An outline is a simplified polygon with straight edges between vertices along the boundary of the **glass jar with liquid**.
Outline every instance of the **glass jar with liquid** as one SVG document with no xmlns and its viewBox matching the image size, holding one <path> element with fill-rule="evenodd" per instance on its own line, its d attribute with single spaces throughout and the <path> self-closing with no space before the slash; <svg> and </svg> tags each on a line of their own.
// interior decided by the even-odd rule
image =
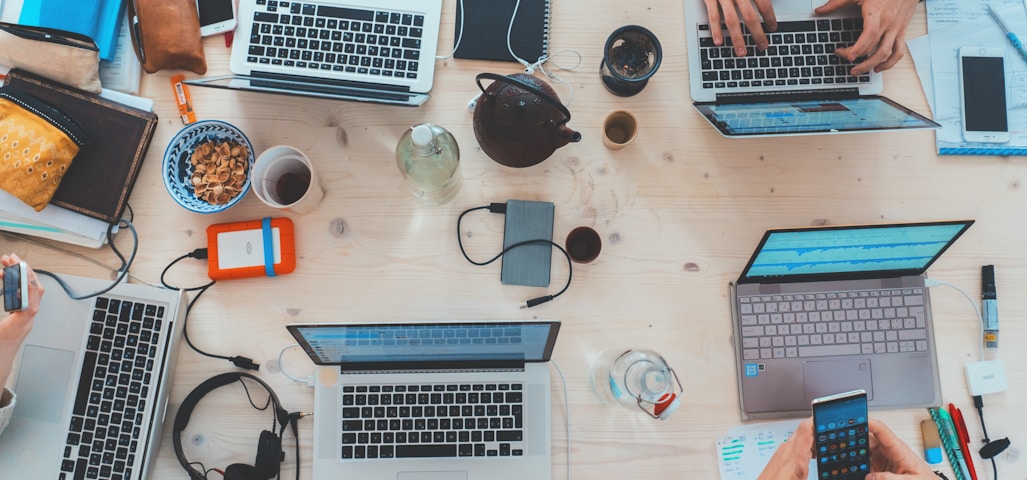
<svg viewBox="0 0 1027 480">
<path fill-rule="evenodd" d="M 456 140 L 450 132 L 439 126 L 429 123 L 424 123 L 408 129 L 401 138 L 396 148 L 396 158 L 397 166 L 414 196 L 423 204 L 432 206 L 445 204 L 456 196 L 461 185 L 461 178 L 459 172 L 459 150 Z"/>
</svg>

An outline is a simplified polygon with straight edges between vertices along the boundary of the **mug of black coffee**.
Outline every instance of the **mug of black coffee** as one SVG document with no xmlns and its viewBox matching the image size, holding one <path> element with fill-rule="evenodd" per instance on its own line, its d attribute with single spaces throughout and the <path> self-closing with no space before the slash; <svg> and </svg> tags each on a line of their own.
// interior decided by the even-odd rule
<svg viewBox="0 0 1027 480">
<path fill-rule="evenodd" d="M 269 148 L 258 156 L 253 166 L 251 188 L 260 200 L 269 206 L 298 213 L 307 213 L 317 208 L 324 194 L 318 179 L 309 159 L 303 152 L 291 146 L 281 145 Z"/>
</svg>

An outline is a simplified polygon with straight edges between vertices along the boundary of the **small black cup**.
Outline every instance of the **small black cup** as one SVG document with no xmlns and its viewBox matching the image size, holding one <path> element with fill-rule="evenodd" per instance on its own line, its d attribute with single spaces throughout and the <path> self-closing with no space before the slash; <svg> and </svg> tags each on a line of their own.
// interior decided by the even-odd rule
<svg viewBox="0 0 1027 480">
<path fill-rule="evenodd" d="M 623 97 L 632 96 L 640 92 L 646 85 L 650 77 L 656 73 L 662 61 L 662 48 L 658 39 L 649 29 L 636 25 L 625 25 L 612 32 L 606 41 L 600 73 L 604 85 L 610 92 Z"/>
<path fill-rule="evenodd" d="M 580 226 L 572 230 L 568 235 L 565 242 L 565 247 L 572 260 L 578 263 L 589 263 L 595 260 L 600 254 L 602 243 L 599 234 L 592 228 L 585 226 Z"/>
</svg>

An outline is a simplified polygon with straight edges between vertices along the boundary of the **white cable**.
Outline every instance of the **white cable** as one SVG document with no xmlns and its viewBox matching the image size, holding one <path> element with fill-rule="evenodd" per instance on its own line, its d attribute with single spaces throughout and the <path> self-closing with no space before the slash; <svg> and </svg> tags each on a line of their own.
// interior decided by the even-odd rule
<svg viewBox="0 0 1027 480">
<path fill-rule="evenodd" d="M 299 343 L 287 346 L 280 351 L 278 358 L 278 363 L 279 369 L 283 375 L 297 383 L 303 383 L 311 387 L 313 386 L 313 376 L 307 377 L 307 379 L 300 379 L 288 373 L 284 367 L 283 358 L 286 351 L 296 347 L 301 347 Z"/>
<path fill-rule="evenodd" d="M 979 347 L 979 353 L 980 361 L 984 361 L 985 358 L 983 342 L 985 330 L 983 317 L 976 303 L 966 292 L 956 285 L 944 281 L 929 279 L 925 279 L 925 286 L 929 287 L 935 285 L 947 286 L 956 290 L 964 296 L 971 304 L 979 320 L 981 330 L 981 334 L 978 347 Z"/>
<path fill-rule="evenodd" d="M 464 7 L 463 0 L 458 0 L 459 4 L 460 15 L 459 24 L 459 28 L 454 46 L 450 54 L 446 56 L 436 56 L 436 60 L 446 60 L 452 58 L 459 47 L 462 39 L 462 35 L 464 31 L 464 26 L 465 12 Z"/>
<path fill-rule="evenodd" d="M 553 365 L 560 377 L 563 389 L 563 393 L 565 414 L 566 442 L 566 480 L 571 480 L 571 463 L 570 458 L 571 452 L 570 441 L 571 443 L 570 429 L 569 406 L 568 394 L 566 381 L 562 371 L 555 360 L 551 359 L 549 363 Z"/>
</svg>

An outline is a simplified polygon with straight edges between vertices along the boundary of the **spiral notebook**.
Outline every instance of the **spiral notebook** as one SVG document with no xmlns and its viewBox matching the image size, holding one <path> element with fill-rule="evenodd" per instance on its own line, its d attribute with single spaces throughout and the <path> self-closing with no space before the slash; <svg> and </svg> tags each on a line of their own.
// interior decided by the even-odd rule
<svg viewBox="0 0 1027 480">
<path fill-rule="evenodd" d="M 464 0 L 457 5 L 454 40 L 460 37 L 460 42 L 453 54 L 454 58 L 482 60 L 508 61 L 515 62 L 515 58 L 510 53 L 507 43 L 507 33 L 510 32 L 510 47 L 518 57 L 529 62 L 534 62 L 549 53 L 550 0 L 521 0 L 518 6 L 516 0 Z M 516 7 L 516 17 L 511 28 L 510 22 Z M 461 37 L 461 18 L 463 31 Z"/>
</svg>

